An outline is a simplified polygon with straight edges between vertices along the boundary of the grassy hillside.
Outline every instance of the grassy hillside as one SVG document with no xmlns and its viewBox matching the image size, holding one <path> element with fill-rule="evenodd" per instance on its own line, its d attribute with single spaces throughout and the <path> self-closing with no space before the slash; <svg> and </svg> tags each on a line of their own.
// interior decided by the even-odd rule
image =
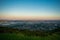
<svg viewBox="0 0 60 40">
<path fill-rule="evenodd" d="M 58 29 L 53 30 L 51 33 L 47 32 L 38 31 L 34 31 L 24 30 L 20 30 L 11 28 L 5 27 L 0 27 L 0 40 L 60 40 L 60 31 L 59 33 Z M 59 28 L 59 30 L 60 30 L 60 29 Z M 54 33 L 54 31 L 55 31 L 55 32 Z M 58 31 L 58 32 L 57 33 L 57 31 Z M 51 34 L 51 35 L 50 36 L 50 34 Z"/>
</svg>

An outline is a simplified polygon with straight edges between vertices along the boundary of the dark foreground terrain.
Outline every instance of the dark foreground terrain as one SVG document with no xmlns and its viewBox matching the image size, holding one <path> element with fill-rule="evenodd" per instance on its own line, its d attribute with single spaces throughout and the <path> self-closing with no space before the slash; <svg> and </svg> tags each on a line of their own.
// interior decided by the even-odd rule
<svg viewBox="0 0 60 40">
<path fill-rule="evenodd" d="M 6 21 L 2 20 L 4 21 L 0 21 L 0 40 L 60 40 L 60 21 L 57 20 L 53 21 L 55 20 L 51 21 L 19 21 L 15 20 L 17 21 L 12 20 L 14 21 L 10 20 L 11 21 L 5 20 Z"/>
<path fill-rule="evenodd" d="M 58 28 L 54 30 L 48 32 L 42 31 L 31 31 L 24 29 L 26 30 L 20 30 L 11 28 L 5 27 L 0 27 L 0 40 L 60 40 L 60 28 Z"/>
</svg>

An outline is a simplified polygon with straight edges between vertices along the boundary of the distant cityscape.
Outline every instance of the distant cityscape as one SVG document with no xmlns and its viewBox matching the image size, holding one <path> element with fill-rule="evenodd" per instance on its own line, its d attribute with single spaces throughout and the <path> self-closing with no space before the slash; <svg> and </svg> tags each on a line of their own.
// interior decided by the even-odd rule
<svg viewBox="0 0 60 40">
<path fill-rule="evenodd" d="M 47 31 L 55 29 L 59 27 L 60 27 L 60 21 L 58 20 L 53 20 L 55 21 L 51 20 L 39 21 L 28 21 L 16 20 L 12 21 L 14 20 L 6 20 L 4 21 L 0 21 L 0 28 L 1 26 L 4 27 L 8 27 L 15 28 L 21 30 L 27 29 L 32 31 L 35 30 L 33 31 L 38 30 Z"/>
</svg>

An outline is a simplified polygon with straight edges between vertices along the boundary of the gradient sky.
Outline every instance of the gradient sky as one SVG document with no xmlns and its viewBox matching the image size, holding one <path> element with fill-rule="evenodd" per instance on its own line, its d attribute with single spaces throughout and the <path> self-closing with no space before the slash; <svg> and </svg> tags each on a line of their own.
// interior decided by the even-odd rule
<svg viewBox="0 0 60 40">
<path fill-rule="evenodd" d="M 55 19 L 59 19 L 60 21 L 60 0 L 0 0 L 0 19 L 12 19 L 25 20 L 29 20 L 27 19 L 31 20 L 35 19 L 33 20 L 38 19 L 36 20 L 47 19 L 45 20 L 50 19 L 48 20 Z"/>
</svg>

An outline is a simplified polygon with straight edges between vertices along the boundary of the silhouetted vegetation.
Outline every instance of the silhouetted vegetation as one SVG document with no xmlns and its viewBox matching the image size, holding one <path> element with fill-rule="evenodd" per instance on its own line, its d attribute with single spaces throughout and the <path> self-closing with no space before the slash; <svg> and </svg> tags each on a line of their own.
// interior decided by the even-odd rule
<svg viewBox="0 0 60 40">
<path fill-rule="evenodd" d="M 37 31 L 39 30 L 31 31 L 26 29 L 22 30 L 20 30 L 12 28 L 4 27 L 0 27 L 0 33 L 22 33 L 23 35 L 32 36 L 41 36 L 42 37 L 50 35 L 57 34 L 59 35 L 60 33 L 60 28 L 55 29 L 50 31 Z"/>
</svg>

